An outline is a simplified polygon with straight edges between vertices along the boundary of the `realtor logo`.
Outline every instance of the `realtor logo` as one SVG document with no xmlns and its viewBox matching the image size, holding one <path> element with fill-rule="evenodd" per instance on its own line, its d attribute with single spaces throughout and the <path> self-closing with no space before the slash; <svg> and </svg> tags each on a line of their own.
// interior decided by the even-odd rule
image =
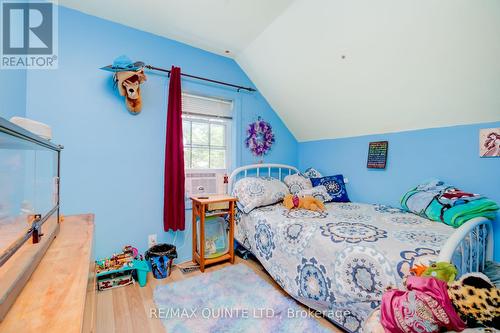
<svg viewBox="0 0 500 333">
<path fill-rule="evenodd" d="M 26 2 L 2 1 L 1 6 L 2 31 L 1 36 L 2 53 L 1 56 L 1 69 L 35 68 L 44 69 L 53 69 L 57 68 L 57 58 L 56 51 L 57 31 L 55 10 L 56 6 L 51 2 L 30 1 Z"/>
</svg>

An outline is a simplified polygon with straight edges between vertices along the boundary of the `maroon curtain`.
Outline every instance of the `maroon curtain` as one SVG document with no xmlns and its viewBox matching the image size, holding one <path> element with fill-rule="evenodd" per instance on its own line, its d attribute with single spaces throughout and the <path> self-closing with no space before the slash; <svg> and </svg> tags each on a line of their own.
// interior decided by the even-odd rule
<svg viewBox="0 0 500 333">
<path fill-rule="evenodd" d="M 181 73 L 180 68 L 172 66 L 171 71 L 169 87 L 166 133 L 165 160 L 164 195 L 164 231 L 171 229 L 175 231 L 185 229 L 185 192 L 185 183 L 183 141 L 182 124 L 182 118 Z"/>
</svg>

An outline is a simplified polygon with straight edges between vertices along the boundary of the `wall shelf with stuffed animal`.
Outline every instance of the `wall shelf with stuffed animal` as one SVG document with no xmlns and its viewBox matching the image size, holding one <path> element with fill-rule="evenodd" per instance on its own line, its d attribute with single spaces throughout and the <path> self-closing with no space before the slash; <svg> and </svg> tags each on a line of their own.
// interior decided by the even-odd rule
<svg viewBox="0 0 500 333">
<path fill-rule="evenodd" d="M 142 101 L 140 85 L 147 80 L 144 70 L 145 63 L 141 62 L 133 62 L 126 56 L 122 55 L 115 59 L 112 65 L 103 67 L 100 69 L 113 72 L 113 77 L 114 85 L 118 90 L 119 94 L 124 97 L 127 110 L 132 114 L 136 115 L 140 113 L 142 109 Z"/>
<path fill-rule="evenodd" d="M 125 97 L 127 108 L 132 114 L 136 114 L 140 113 L 142 106 L 142 102 L 140 92 L 140 86 L 146 79 L 144 72 L 145 69 L 164 73 L 168 73 L 168 77 L 170 77 L 171 70 L 166 69 L 150 65 L 147 65 L 141 61 L 132 62 L 127 56 L 123 55 L 115 59 L 112 65 L 101 67 L 100 69 L 113 72 L 113 76 L 115 84 L 121 95 Z M 192 79 L 204 81 L 219 85 L 235 88 L 237 92 L 245 91 L 252 92 L 258 91 L 252 87 L 247 87 L 235 84 L 213 79 L 185 73 L 180 73 L 181 76 Z"/>
</svg>

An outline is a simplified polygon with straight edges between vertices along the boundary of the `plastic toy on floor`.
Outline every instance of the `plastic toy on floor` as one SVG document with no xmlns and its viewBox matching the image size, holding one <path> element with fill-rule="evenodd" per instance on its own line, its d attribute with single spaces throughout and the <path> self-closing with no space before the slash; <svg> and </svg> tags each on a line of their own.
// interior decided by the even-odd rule
<svg viewBox="0 0 500 333">
<path fill-rule="evenodd" d="M 311 196 L 307 196 L 301 197 L 294 195 L 289 194 L 285 196 L 283 203 L 287 209 L 291 209 L 298 208 L 314 211 L 324 211 L 325 207 L 323 203 L 319 200 Z"/>
<path fill-rule="evenodd" d="M 119 253 L 107 258 L 96 260 L 96 273 L 98 286 L 98 290 L 105 290 L 134 283 L 132 276 L 135 273 L 140 286 L 144 287 L 146 284 L 147 275 L 149 268 L 147 264 L 139 254 L 137 249 L 128 245 L 123 248 L 123 252 Z"/>
</svg>

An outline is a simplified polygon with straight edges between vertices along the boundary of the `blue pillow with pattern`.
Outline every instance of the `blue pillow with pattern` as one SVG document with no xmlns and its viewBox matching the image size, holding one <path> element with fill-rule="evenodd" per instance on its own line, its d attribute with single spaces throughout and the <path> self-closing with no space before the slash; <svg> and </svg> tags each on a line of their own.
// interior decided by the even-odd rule
<svg viewBox="0 0 500 333">
<path fill-rule="evenodd" d="M 326 187 L 328 193 L 332 198 L 331 202 L 350 202 L 347 192 L 345 184 L 343 175 L 336 175 L 332 176 L 328 176 L 319 178 L 311 178 L 311 180 L 313 187 L 320 186 L 322 185 Z"/>
</svg>

